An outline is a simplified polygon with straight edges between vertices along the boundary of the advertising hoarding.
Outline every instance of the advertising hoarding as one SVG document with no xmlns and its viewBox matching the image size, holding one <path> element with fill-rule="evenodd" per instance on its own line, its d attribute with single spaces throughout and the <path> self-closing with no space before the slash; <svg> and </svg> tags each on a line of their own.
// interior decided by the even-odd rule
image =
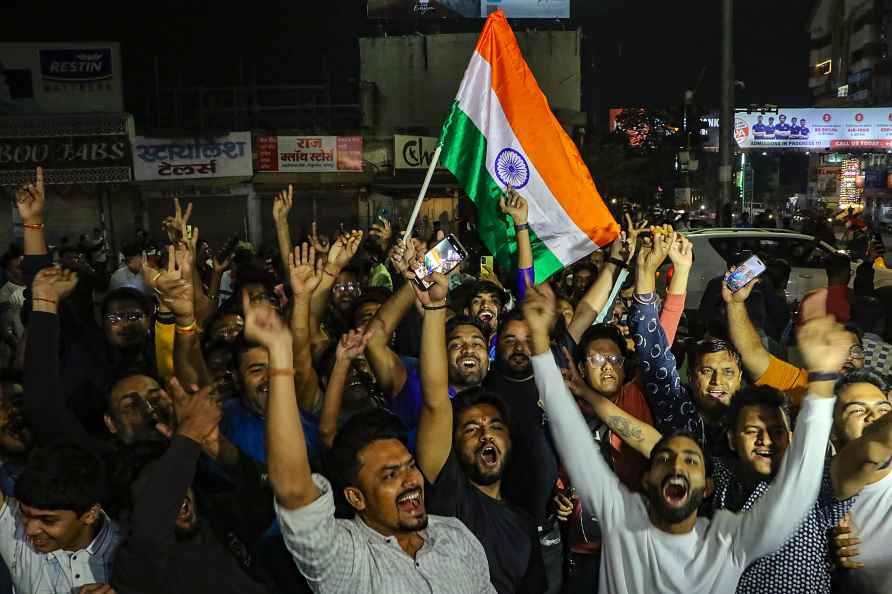
<svg viewBox="0 0 892 594">
<path fill-rule="evenodd" d="M 134 139 L 133 148 L 134 179 L 138 181 L 163 181 L 227 177 L 241 177 L 253 175 L 251 140 L 251 132 L 233 132 L 224 136 L 209 138 L 196 137 L 173 139 L 148 138 L 139 136 Z"/>
<path fill-rule="evenodd" d="M 256 140 L 257 144 L 257 171 L 272 172 L 327 172 L 362 171 L 362 137 L 358 136 L 341 137 L 335 136 L 258 136 Z"/>
<path fill-rule="evenodd" d="M 485 18 L 490 14 L 500 9 L 504 11 L 508 18 L 551 19 L 566 19 L 570 17 L 570 0 L 368 0 L 368 18 L 414 19 L 421 18 Z"/>
<path fill-rule="evenodd" d="M 123 99 L 120 50 L 119 43 L 104 42 L 74 42 L 70 43 L 0 43 L 0 114 L 80 113 L 123 112 Z"/>
<path fill-rule="evenodd" d="M 780 108 L 776 114 L 736 113 L 734 128 L 735 139 L 741 148 L 798 148 L 820 150 L 892 149 L 892 108 Z"/>
<path fill-rule="evenodd" d="M 425 170 L 429 167 L 439 139 L 434 137 L 411 135 L 394 135 L 394 168 L 398 170 L 411 169 L 420 169 Z M 442 169 L 442 166 L 438 164 L 437 169 Z"/>
</svg>

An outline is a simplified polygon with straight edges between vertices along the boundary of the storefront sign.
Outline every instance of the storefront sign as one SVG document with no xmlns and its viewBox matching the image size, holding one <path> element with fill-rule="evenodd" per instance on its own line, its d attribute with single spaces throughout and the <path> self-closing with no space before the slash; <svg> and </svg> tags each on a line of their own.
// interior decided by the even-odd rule
<svg viewBox="0 0 892 594">
<path fill-rule="evenodd" d="M 207 178 L 251 176 L 253 172 L 251 158 L 251 132 L 234 132 L 221 137 L 209 138 L 198 138 L 164 139 L 141 137 L 134 138 L 133 160 L 135 181 L 198 179 Z"/>
<path fill-rule="evenodd" d="M 796 148 L 826 150 L 866 149 L 892 149 L 892 108 L 830 108 L 790 109 L 782 108 L 775 114 L 736 114 L 734 133 L 739 146 L 743 148 Z"/>
<path fill-rule="evenodd" d="M 276 172 L 311 172 L 362 171 L 362 137 L 356 136 L 345 137 L 325 136 L 260 136 L 256 138 L 257 146 L 257 171 Z"/>
<path fill-rule="evenodd" d="M 429 166 L 436 148 L 438 141 L 436 137 L 401 135 L 394 135 L 394 169 L 427 169 Z M 443 169 L 439 164 L 437 169 Z"/>
<path fill-rule="evenodd" d="M 18 185 L 32 179 L 36 168 L 41 165 L 44 169 L 47 184 L 127 182 L 131 179 L 130 131 L 132 123 L 128 116 L 115 115 L 0 117 L 0 185 Z"/>
<path fill-rule="evenodd" d="M 123 112 L 123 104 L 120 51 L 118 43 L 0 43 L 0 113 L 64 113 Z"/>
</svg>

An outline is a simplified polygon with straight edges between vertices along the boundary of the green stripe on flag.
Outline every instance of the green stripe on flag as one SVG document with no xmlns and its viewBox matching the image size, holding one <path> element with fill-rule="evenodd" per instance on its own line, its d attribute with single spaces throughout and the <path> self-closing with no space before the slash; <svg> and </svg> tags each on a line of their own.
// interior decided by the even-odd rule
<svg viewBox="0 0 892 594">
<path fill-rule="evenodd" d="M 514 229 L 509 216 L 502 213 L 498 203 L 504 191 L 491 176 L 486 167 L 487 139 L 474 123 L 461 109 L 457 101 L 453 105 L 441 132 L 440 143 L 443 147 L 440 162 L 455 175 L 478 210 L 478 228 L 482 242 L 491 251 L 503 270 L 515 270 L 517 246 Z M 536 236 L 532 225 L 530 232 L 536 283 L 541 283 L 563 268 L 563 264 Z"/>
</svg>

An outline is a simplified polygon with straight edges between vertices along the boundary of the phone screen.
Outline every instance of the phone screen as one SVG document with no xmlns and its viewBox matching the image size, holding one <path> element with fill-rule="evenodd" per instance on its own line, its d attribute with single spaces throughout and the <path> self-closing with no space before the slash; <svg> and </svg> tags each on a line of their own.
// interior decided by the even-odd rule
<svg viewBox="0 0 892 594">
<path fill-rule="evenodd" d="M 449 235 L 439 242 L 430 250 L 425 255 L 419 266 L 415 268 L 414 272 L 419 281 L 427 288 L 431 284 L 422 280 L 434 272 L 445 274 L 450 272 L 464 260 L 466 256 L 466 252 L 454 235 Z"/>
<path fill-rule="evenodd" d="M 755 255 L 749 258 L 742 264 L 737 267 L 727 278 L 725 282 L 732 292 L 736 292 L 748 284 L 753 280 L 764 272 L 766 268 L 765 264 Z"/>
</svg>

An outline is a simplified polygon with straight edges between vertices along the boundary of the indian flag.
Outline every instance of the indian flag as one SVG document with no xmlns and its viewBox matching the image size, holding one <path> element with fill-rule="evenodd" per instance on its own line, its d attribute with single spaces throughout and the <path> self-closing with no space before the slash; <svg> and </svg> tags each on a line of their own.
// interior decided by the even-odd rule
<svg viewBox="0 0 892 594">
<path fill-rule="evenodd" d="M 593 180 L 576 147 L 554 116 L 522 55 L 513 32 L 501 10 L 489 15 L 440 136 L 441 162 L 455 175 L 477 207 L 479 231 L 483 242 L 505 270 L 513 268 L 517 246 L 513 226 L 499 208 L 499 198 L 510 185 L 527 200 L 536 279 L 539 284 L 559 270 L 611 242 L 618 234 L 619 228 L 597 191 Z"/>
</svg>

